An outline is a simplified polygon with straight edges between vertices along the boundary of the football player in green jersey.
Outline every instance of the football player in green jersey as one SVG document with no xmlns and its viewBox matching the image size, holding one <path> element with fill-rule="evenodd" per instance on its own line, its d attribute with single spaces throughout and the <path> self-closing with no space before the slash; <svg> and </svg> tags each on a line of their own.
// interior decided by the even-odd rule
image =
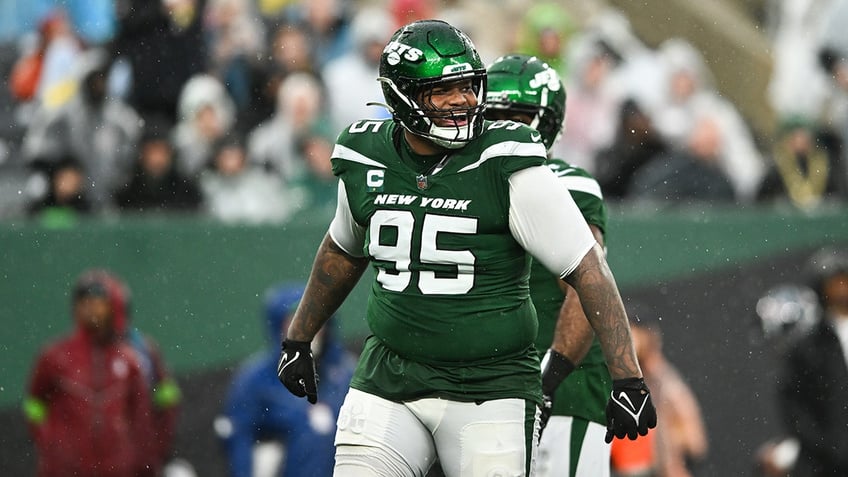
<svg viewBox="0 0 848 477">
<path fill-rule="evenodd" d="M 530 293 L 536 308 L 539 324 L 536 347 L 543 356 L 543 390 L 550 415 L 541 436 L 536 471 L 536 476 L 606 477 L 610 476 L 610 445 L 601 438 L 605 433 L 605 404 L 612 389 L 611 381 L 598 340 L 594 338 L 590 322 L 585 318 L 579 298 L 573 288 L 545 269 L 539 262 L 534 260 L 531 270 Z M 541 133 L 542 141 L 549 151 L 562 132 L 566 106 L 566 91 L 556 71 L 536 57 L 520 54 L 510 54 L 498 58 L 487 68 L 488 80 L 486 119 L 512 120 L 531 125 Z M 548 158 L 547 165 L 568 189 L 599 244 L 604 247 L 607 212 L 599 185 L 588 172 L 558 159 Z M 558 385 L 570 374 L 571 378 L 562 386 Z"/>
<path fill-rule="evenodd" d="M 424 476 L 437 457 L 446 476 L 532 475 L 540 426 L 542 395 L 540 362 L 534 343 L 539 328 L 528 285 L 531 255 L 576 289 L 599 337 L 612 377 L 626 381 L 615 395 L 610 426 L 616 436 L 635 438 L 656 424 L 656 414 L 637 362 L 625 310 L 602 251 L 567 191 L 545 164 L 546 150 L 538 131 L 518 122 L 483 120 L 487 72 L 468 36 L 445 22 L 425 19 L 402 27 L 391 37 L 381 57 L 379 78 L 392 119 L 356 121 L 339 135 L 332 156 L 333 173 L 340 179 L 336 214 L 316 254 L 305 293 L 284 336 L 277 376 L 290 392 L 315 402 L 317 377 L 309 342 L 345 299 L 370 264 L 374 272 L 365 317 L 372 333 L 366 340 L 337 424 L 335 476 Z"/>
</svg>

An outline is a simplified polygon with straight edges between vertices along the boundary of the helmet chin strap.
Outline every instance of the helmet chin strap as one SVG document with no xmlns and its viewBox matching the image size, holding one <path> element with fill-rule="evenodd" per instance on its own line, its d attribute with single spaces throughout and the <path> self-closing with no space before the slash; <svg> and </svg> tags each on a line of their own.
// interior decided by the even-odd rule
<svg viewBox="0 0 848 477">
<path fill-rule="evenodd" d="M 428 139 L 437 144 L 445 148 L 452 149 L 462 148 L 469 140 L 470 133 L 473 121 L 461 127 L 441 127 L 437 126 L 431 122 Z"/>
<path fill-rule="evenodd" d="M 544 110 L 540 110 L 533 117 L 533 119 L 529 125 L 531 128 L 539 130 L 538 129 L 538 127 L 541 121 L 542 115 L 544 114 Z"/>
<path fill-rule="evenodd" d="M 401 123 L 402 128 L 415 136 L 426 140 L 436 145 L 445 149 L 459 149 L 466 145 L 467 140 L 463 140 L 457 132 L 456 128 L 441 128 L 433 125 L 427 134 L 408 128 L 405 124 Z"/>
<path fill-rule="evenodd" d="M 430 125 L 427 138 L 439 146 L 449 149 L 458 149 L 464 147 L 472 138 L 472 132 L 477 122 L 481 118 L 477 115 L 467 115 L 468 120 L 466 124 L 461 126 L 438 126 L 432 118 L 424 116 L 425 120 Z"/>
</svg>

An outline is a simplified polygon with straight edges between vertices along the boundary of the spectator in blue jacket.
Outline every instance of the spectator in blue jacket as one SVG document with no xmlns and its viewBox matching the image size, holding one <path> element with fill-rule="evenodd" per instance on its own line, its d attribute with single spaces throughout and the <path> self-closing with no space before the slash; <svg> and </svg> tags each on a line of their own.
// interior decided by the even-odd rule
<svg viewBox="0 0 848 477">
<path fill-rule="evenodd" d="M 222 413 L 215 421 L 216 431 L 221 440 L 232 477 L 251 477 L 261 475 L 288 477 L 308 476 L 313 477 L 332 476 L 334 461 L 334 439 L 337 419 L 356 361 L 343 347 L 332 326 L 325 326 L 319 337 L 319 346 L 313 345 L 318 371 L 322 378 L 319 384 L 320 399 L 315 406 L 281 389 L 276 370 L 279 357 L 278 344 L 281 334 L 303 293 L 303 284 L 284 284 L 273 287 L 265 293 L 265 315 L 269 341 L 266 349 L 250 358 L 241 365 L 234 375 Z M 270 459 L 260 457 L 268 455 L 267 450 L 276 448 L 268 443 L 280 444 L 284 453 L 277 465 L 274 456 Z M 271 460 L 274 473 L 262 473 L 259 467 Z"/>
</svg>

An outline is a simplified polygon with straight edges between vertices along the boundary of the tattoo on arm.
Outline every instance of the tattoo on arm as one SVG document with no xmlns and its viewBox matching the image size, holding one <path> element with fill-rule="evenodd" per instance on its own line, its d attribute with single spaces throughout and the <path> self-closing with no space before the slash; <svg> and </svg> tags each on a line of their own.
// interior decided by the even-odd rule
<svg viewBox="0 0 848 477">
<path fill-rule="evenodd" d="M 563 287 L 567 289 L 565 299 L 559 313 L 554 333 L 553 342 L 550 347 L 565 356 L 576 365 L 580 364 L 590 349 L 594 336 L 593 330 L 584 313 L 580 299 L 575 290 L 564 282 L 559 280 Z"/>
<path fill-rule="evenodd" d="M 336 245 L 327 234 L 318 249 L 304 294 L 291 320 L 285 335 L 288 339 L 299 341 L 311 341 L 323 325 L 342 304 L 359 280 L 367 267 L 368 261 L 363 257 L 352 257 Z"/>
<path fill-rule="evenodd" d="M 561 280 L 557 280 L 565 298 L 556 325 L 553 342 L 550 347 L 565 356 L 578 366 L 590 349 L 594 336 L 592 327 L 587 319 L 579 296 L 573 287 Z M 603 248 L 604 244 L 604 234 L 598 226 L 590 224 L 590 228 L 598 244 Z"/>
<path fill-rule="evenodd" d="M 600 245 L 596 245 L 584 258 L 575 271 L 565 279 L 578 292 L 586 316 L 599 338 L 611 376 L 615 379 L 642 376 L 636 356 L 626 312 L 612 274 L 604 258 Z"/>
</svg>

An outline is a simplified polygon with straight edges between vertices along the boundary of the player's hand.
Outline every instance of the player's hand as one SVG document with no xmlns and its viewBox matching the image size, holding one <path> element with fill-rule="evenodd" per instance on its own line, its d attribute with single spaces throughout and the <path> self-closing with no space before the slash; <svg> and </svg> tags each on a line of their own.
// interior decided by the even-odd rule
<svg viewBox="0 0 848 477">
<path fill-rule="evenodd" d="M 610 443 L 615 438 L 623 439 L 625 436 L 634 441 L 638 435 L 646 435 L 649 429 L 655 427 L 657 422 L 657 415 L 647 387 L 642 378 L 627 378 L 613 381 L 613 389 L 606 407 L 607 427 L 605 442 Z"/>
<path fill-rule="evenodd" d="M 282 349 L 277 371 L 279 380 L 291 393 L 298 397 L 306 396 L 311 405 L 317 403 L 317 385 L 318 379 L 310 343 L 285 339 L 282 344 Z"/>
<path fill-rule="evenodd" d="M 540 437 L 542 432 L 546 427 L 549 420 L 552 414 L 553 404 L 553 395 L 543 393 L 543 400 L 541 408 L 540 419 Z"/>
</svg>

